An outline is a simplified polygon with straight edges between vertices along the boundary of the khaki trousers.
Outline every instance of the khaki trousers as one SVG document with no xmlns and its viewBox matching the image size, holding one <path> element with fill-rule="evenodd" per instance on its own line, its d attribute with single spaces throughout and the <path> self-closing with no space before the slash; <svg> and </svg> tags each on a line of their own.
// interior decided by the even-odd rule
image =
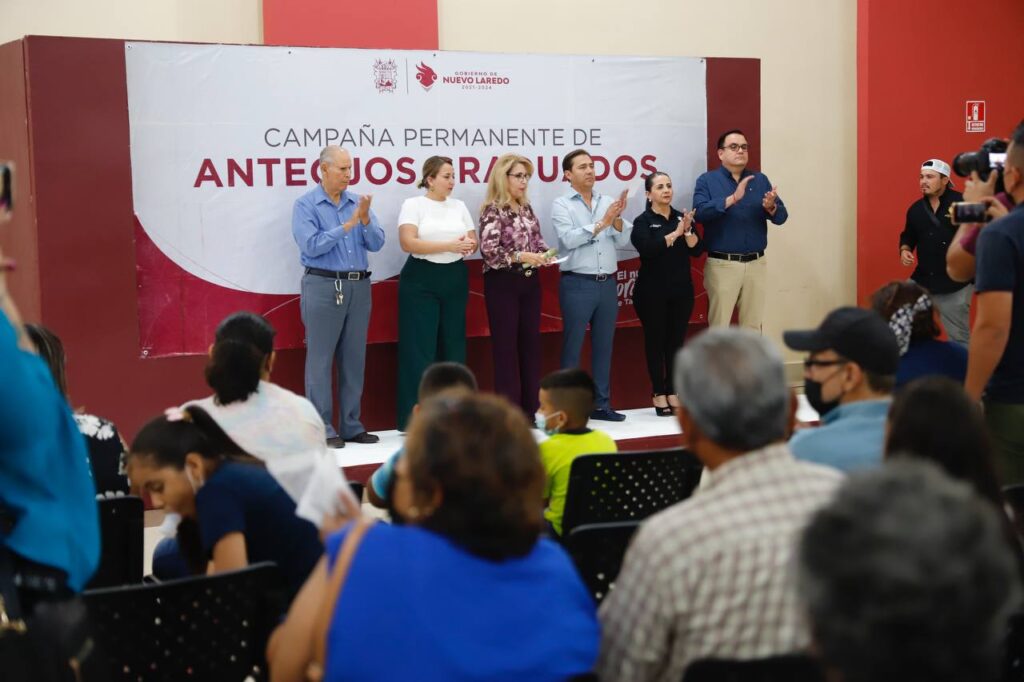
<svg viewBox="0 0 1024 682">
<path fill-rule="evenodd" d="M 762 322 L 765 300 L 767 265 L 767 255 L 747 263 L 711 258 L 707 258 L 704 269 L 704 284 L 709 300 L 709 327 L 726 326 L 730 324 L 734 308 L 739 304 L 739 325 L 760 332 L 762 328 Z"/>
</svg>

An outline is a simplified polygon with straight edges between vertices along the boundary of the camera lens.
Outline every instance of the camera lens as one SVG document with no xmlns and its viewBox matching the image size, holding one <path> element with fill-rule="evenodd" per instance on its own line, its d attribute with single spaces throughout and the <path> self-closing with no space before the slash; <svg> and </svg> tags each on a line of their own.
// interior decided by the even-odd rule
<svg viewBox="0 0 1024 682">
<path fill-rule="evenodd" d="M 987 154 L 983 165 L 980 152 L 963 152 L 955 156 L 952 163 L 953 170 L 959 177 L 969 177 L 972 171 L 977 170 L 981 176 L 983 170 L 987 172 Z M 981 168 L 984 164 L 985 168 Z"/>
</svg>

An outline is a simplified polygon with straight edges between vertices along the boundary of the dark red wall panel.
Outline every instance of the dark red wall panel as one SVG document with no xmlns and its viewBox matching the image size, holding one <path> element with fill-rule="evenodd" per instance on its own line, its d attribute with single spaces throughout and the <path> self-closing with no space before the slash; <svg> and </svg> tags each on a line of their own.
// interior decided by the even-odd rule
<svg viewBox="0 0 1024 682">
<path fill-rule="evenodd" d="M 957 152 L 976 149 L 989 136 L 1005 137 L 1024 116 L 1024 62 L 1019 57 L 1019 47 L 1024 28 L 1024 4 L 1019 0 L 993 0 L 983 4 L 925 1 L 858 0 L 857 49 L 858 84 L 857 297 L 863 303 L 875 289 L 893 278 L 908 278 L 913 270 L 899 265 L 898 240 L 908 206 L 919 197 L 918 176 L 921 162 L 936 156 L 950 162 Z M 965 106 L 966 100 L 984 100 L 987 104 L 987 132 L 966 133 Z M 836 131 L 843 136 L 851 131 Z"/>
</svg>

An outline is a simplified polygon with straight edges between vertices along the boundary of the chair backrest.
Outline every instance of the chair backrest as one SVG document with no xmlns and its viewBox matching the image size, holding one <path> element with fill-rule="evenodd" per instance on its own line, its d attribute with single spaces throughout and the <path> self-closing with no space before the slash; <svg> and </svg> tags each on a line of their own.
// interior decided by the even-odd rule
<svg viewBox="0 0 1024 682">
<path fill-rule="evenodd" d="M 133 496 L 124 496 L 97 500 L 100 523 L 101 545 L 101 554 L 99 567 L 86 588 L 93 589 L 141 583 L 143 574 L 144 532 L 144 506 L 141 498 Z"/>
<path fill-rule="evenodd" d="M 572 462 L 562 525 L 564 538 L 577 525 L 642 520 L 690 496 L 700 480 L 702 465 L 694 454 L 680 449 L 579 456 Z"/>
<path fill-rule="evenodd" d="M 272 588 L 280 580 L 277 568 L 273 563 L 260 563 L 238 571 L 135 586 L 88 591 L 83 594 L 93 629 L 98 663 L 109 675 L 102 679 L 114 681 L 178 682 L 182 680 L 216 680 L 220 682 L 243 682 L 257 665 L 265 670 L 264 651 L 269 632 L 280 616 L 280 611 L 267 605 Z"/>
<path fill-rule="evenodd" d="M 353 493 L 353 494 L 360 503 L 360 505 L 363 501 L 363 495 L 365 487 L 363 483 L 361 483 L 354 481 L 349 481 L 349 485 Z"/>
<path fill-rule="evenodd" d="M 825 677 L 820 663 L 810 656 L 799 654 L 790 654 L 750 660 L 703 659 L 694 662 L 687 669 L 683 677 L 683 682 L 825 682 Z"/>
<path fill-rule="evenodd" d="M 609 523 L 580 525 L 572 529 L 564 540 L 564 544 L 584 582 L 598 605 L 612 588 L 619 573 L 624 555 L 633 536 L 642 521 L 624 521 Z"/>
</svg>

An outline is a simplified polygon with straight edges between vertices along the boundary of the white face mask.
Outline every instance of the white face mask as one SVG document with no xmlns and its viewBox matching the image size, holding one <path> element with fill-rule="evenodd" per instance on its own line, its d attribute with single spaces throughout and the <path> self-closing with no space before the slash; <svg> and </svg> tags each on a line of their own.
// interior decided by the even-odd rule
<svg viewBox="0 0 1024 682">
<path fill-rule="evenodd" d="M 560 413 L 559 412 L 555 412 L 550 415 L 546 416 L 541 412 L 538 411 L 535 415 L 535 424 L 538 429 L 543 431 L 546 435 L 550 436 L 555 434 L 559 431 L 557 427 L 548 429 L 547 424 L 548 420 Z"/>
</svg>

